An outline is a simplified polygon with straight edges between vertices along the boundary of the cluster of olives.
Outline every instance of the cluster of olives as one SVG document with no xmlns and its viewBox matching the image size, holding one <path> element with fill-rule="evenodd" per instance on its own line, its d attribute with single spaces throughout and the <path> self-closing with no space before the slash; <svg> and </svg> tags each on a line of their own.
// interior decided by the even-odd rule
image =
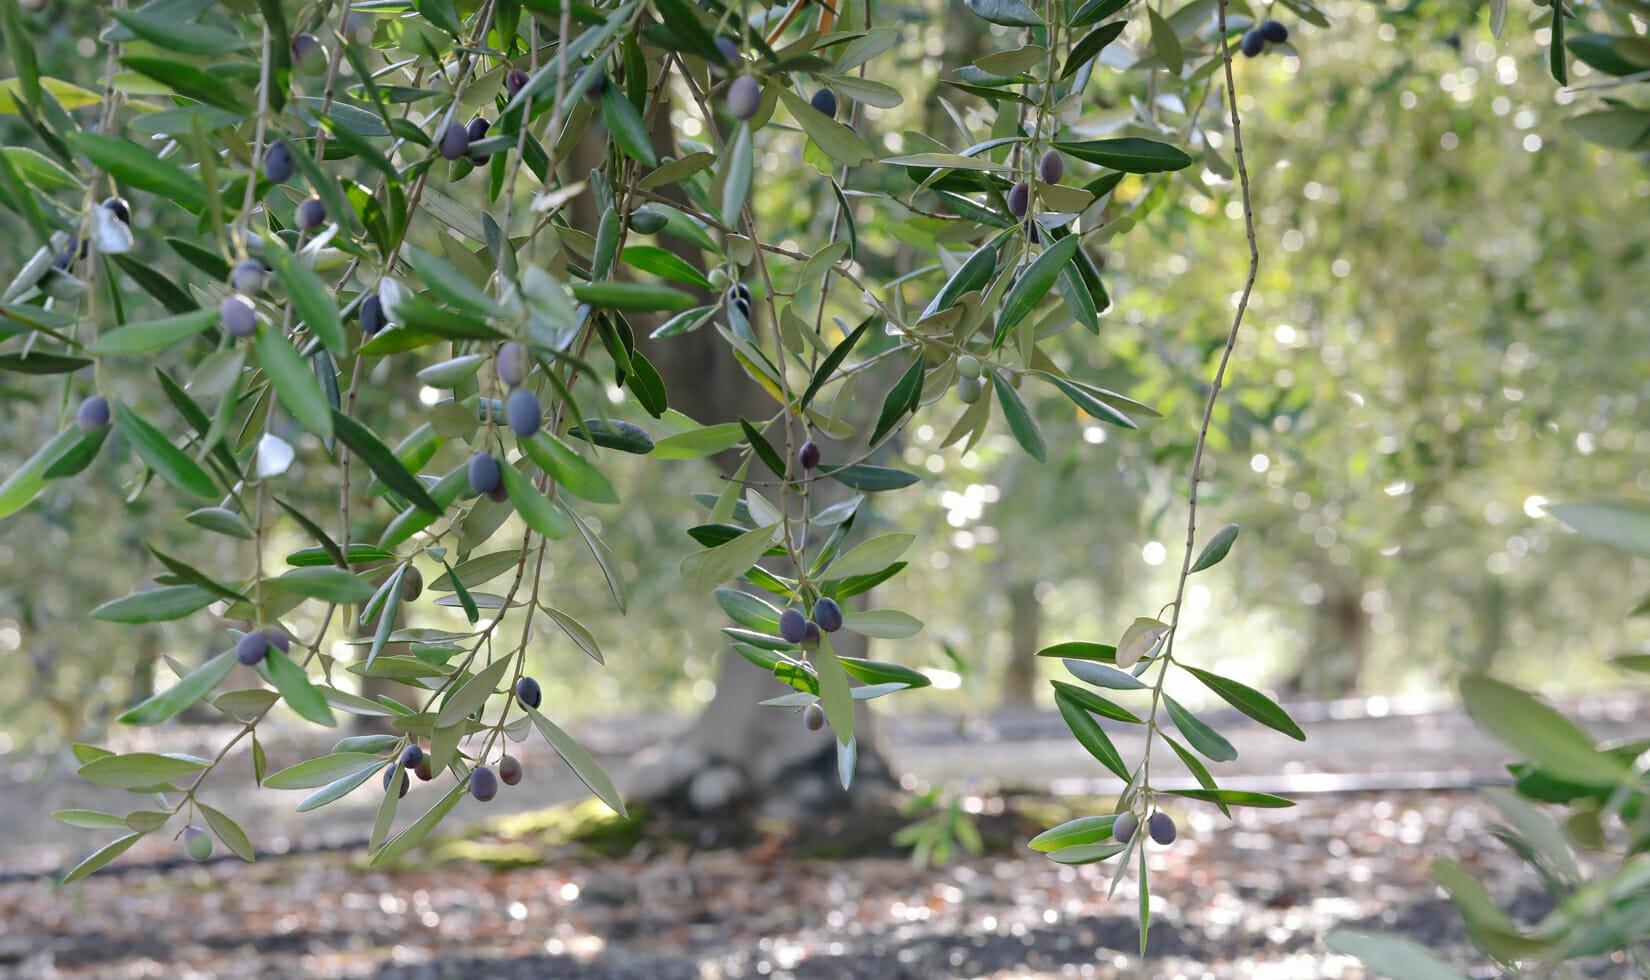
<svg viewBox="0 0 1650 980">
<path fill-rule="evenodd" d="M 977 358 L 967 353 L 957 357 L 956 365 L 959 376 L 957 387 L 957 393 L 960 400 L 967 404 L 973 404 L 979 400 L 984 391 L 983 366 Z"/>
<path fill-rule="evenodd" d="M 1147 829 L 1152 840 L 1161 845 L 1170 845 L 1177 838 L 1177 829 L 1173 820 L 1165 812 L 1157 811 L 1150 815 L 1147 821 Z M 1139 819 L 1133 811 L 1125 811 L 1117 816 L 1112 828 L 1112 836 L 1117 842 L 1126 844 L 1133 838 L 1139 827 Z"/>
<path fill-rule="evenodd" d="M 521 782 L 524 772 L 521 762 L 512 755 L 503 754 L 498 763 L 496 771 L 490 766 L 483 764 L 473 767 L 469 777 L 469 793 L 479 802 L 488 802 L 496 797 L 501 779 L 505 785 L 514 786 Z M 397 769 L 404 769 L 416 774 L 421 781 L 429 782 L 435 778 L 431 757 L 414 741 L 405 747 L 395 762 L 385 768 L 382 781 L 384 790 L 388 792 L 394 783 Z M 542 703 L 542 693 L 539 684 L 532 677 L 522 676 L 515 685 L 515 696 L 523 703 L 535 709 Z M 402 778 L 399 793 L 402 798 L 406 795 L 411 778 Z"/>
<path fill-rule="evenodd" d="M 511 341 L 500 345 L 495 357 L 495 372 L 500 381 L 512 389 L 504 401 L 504 417 L 509 428 L 520 438 L 527 438 L 539 431 L 543 422 L 542 407 L 536 394 L 523 385 L 531 369 L 531 363 L 525 348 L 520 342 Z M 492 500 L 501 502 L 508 498 L 503 483 L 501 461 L 489 452 L 480 451 L 471 458 L 466 472 L 472 493 L 487 495 Z"/>
<path fill-rule="evenodd" d="M 833 633 L 841 629 L 844 624 L 844 615 L 840 605 L 834 598 L 822 597 L 814 603 L 811 620 L 796 608 L 787 608 L 781 614 L 778 621 L 780 637 L 788 643 L 799 645 L 806 649 L 818 648 L 822 632 Z M 804 712 L 804 722 L 809 731 L 818 731 L 824 725 L 824 715 L 818 704 L 811 704 Z"/>
<path fill-rule="evenodd" d="M 449 161 L 455 161 L 467 157 L 471 164 L 478 167 L 487 163 L 489 157 L 486 153 L 470 153 L 471 144 L 478 142 L 484 138 L 490 127 L 490 122 L 483 117 L 477 116 L 466 125 L 454 121 L 446 128 L 438 142 L 438 148 L 442 157 Z"/>
<path fill-rule="evenodd" d="M 1257 27 L 1249 30 L 1241 38 L 1240 49 L 1244 55 L 1251 58 L 1261 55 L 1268 45 L 1284 44 L 1288 39 L 1289 35 L 1287 27 L 1279 21 L 1268 19 L 1262 21 Z"/>
<path fill-rule="evenodd" d="M 1037 165 L 1037 176 L 1044 184 L 1058 184 L 1064 175 L 1065 167 L 1063 158 L 1055 149 L 1048 149 L 1040 158 Z M 1030 209 L 1031 187 L 1029 181 L 1022 180 L 1013 185 L 1006 196 L 1006 203 L 1011 216 L 1017 219 L 1025 219 Z"/>
</svg>

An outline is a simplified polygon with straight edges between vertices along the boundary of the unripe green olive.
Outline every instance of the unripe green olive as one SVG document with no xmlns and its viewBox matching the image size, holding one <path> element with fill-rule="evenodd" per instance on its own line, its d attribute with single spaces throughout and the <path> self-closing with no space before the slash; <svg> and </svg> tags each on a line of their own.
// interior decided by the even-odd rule
<svg viewBox="0 0 1650 980">
<path fill-rule="evenodd" d="M 974 404 L 981 398 L 984 388 L 982 379 L 965 377 L 959 378 L 957 385 L 957 393 L 960 400 L 967 404 Z"/>
<path fill-rule="evenodd" d="M 982 374 L 982 366 L 980 361 L 972 355 L 964 354 L 957 358 L 956 366 L 960 377 L 967 379 L 979 379 Z"/>
</svg>

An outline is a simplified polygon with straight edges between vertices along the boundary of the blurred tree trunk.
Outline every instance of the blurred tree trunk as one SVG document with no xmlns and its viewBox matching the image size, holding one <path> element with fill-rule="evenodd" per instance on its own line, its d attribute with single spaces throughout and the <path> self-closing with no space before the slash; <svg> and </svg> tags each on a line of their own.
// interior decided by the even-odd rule
<svg viewBox="0 0 1650 980">
<path fill-rule="evenodd" d="M 858 764 L 851 792 L 844 792 L 838 783 L 835 743 L 828 729 L 807 731 L 798 712 L 759 706 L 758 701 L 789 690 L 768 674 L 727 649 L 721 657 L 713 699 L 686 733 L 640 758 L 626 795 L 653 805 L 656 812 L 714 819 L 775 818 L 799 823 L 849 809 L 885 804 L 892 787 L 888 767 L 876 745 L 870 717 L 862 703 L 856 715 Z M 766 417 L 773 412 L 774 403 L 742 370 L 711 327 L 658 342 L 646 337 L 657 324 L 637 317 L 633 322 L 639 350 L 655 365 L 671 397 L 671 407 L 705 424 Z M 585 174 L 602 165 L 608 142 L 595 121 L 568 161 L 569 175 Z M 587 194 L 571 205 L 573 227 L 594 229 L 600 221 Z M 840 631 L 831 638 L 839 655 L 865 657 L 866 640 Z M 657 241 L 696 267 L 704 260 L 698 250 L 667 234 Z M 660 154 L 675 154 L 669 122 L 662 113 L 652 132 Z M 712 460 L 725 477 L 735 469 L 732 453 Z M 752 327 L 763 331 L 766 309 L 760 303 Z M 705 620 L 710 629 L 719 610 Z"/>
<path fill-rule="evenodd" d="M 1041 606 L 1036 593 L 1036 581 L 1022 581 L 1014 582 L 1008 590 L 1010 614 L 1010 641 L 1009 658 L 1004 668 L 1001 691 L 1002 703 L 1007 706 L 1028 707 L 1034 703 L 1037 675 L 1036 652 L 1040 648 Z"/>
<path fill-rule="evenodd" d="M 1369 617 L 1362 604 L 1363 590 L 1355 585 L 1332 588 L 1315 609 L 1304 662 L 1282 688 L 1291 695 L 1317 699 L 1328 699 L 1348 696 L 1357 690 L 1363 667 L 1367 657 L 1370 628 Z"/>
</svg>

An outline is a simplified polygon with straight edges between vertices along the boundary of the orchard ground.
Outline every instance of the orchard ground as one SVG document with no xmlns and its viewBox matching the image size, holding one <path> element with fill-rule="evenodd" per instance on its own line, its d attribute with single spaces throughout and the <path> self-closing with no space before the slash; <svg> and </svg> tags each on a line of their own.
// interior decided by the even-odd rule
<svg viewBox="0 0 1650 980">
<path fill-rule="evenodd" d="M 907 779 L 962 786 L 989 847 L 948 866 L 919 870 L 894 848 L 879 843 L 860 856 L 819 857 L 846 826 L 800 841 L 777 829 L 728 848 L 701 848 L 674 837 L 648 837 L 615 858 L 566 839 L 584 790 L 553 756 L 529 744 L 521 754 L 529 777 L 486 806 L 466 799 L 448 833 L 389 871 L 365 871 L 362 847 L 377 802 L 376 781 L 327 810 L 305 815 L 248 798 L 214 801 L 235 811 L 266 857 L 250 867 L 228 857 L 197 866 L 168 838 L 146 839 L 106 873 L 55 891 L 46 872 L 70 863 L 86 842 L 45 817 L 52 808 L 99 805 L 98 791 L 51 769 L 51 761 L 8 755 L 0 799 L 0 974 L 24 977 L 92 976 L 675 977 L 1111 977 L 1154 976 L 1362 977 L 1362 968 L 1323 949 L 1321 936 L 1336 925 L 1398 931 L 1482 971 L 1453 908 L 1430 881 L 1429 862 L 1447 856 L 1474 870 L 1527 922 L 1550 907 L 1538 884 L 1489 833 L 1495 813 L 1465 785 L 1499 779 L 1504 754 L 1457 711 L 1432 703 L 1299 705 L 1312 739 L 1304 746 L 1226 717 L 1241 753 L 1225 785 L 1295 794 L 1300 805 L 1284 810 L 1235 810 L 1233 822 L 1206 806 L 1171 807 L 1181 832 L 1172 848 L 1151 847 L 1153 920 L 1146 962 L 1136 957 L 1138 892 L 1132 873 L 1109 899 L 1110 863 L 1063 869 L 1024 847 L 1028 837 L 1061 818 L 1106 809 L 1110 786 L 1052 715 L 883 718 L 889 753 Z M 638 753 L 686 723 L 678 719 L 608 721 L 579 731 L 621 783 Z M 1604 696 L 1563 704 L 1602 738 L 1624 735 L 1643 698 Z M 283 739 L 270 744 L 272 766 L 306 748 Z M 1624 966 L 1601 960 L 1585 975 L 1621 977 Z M 175 734 L 211 745 L 212 730 Z M 410 801 L 434 792 L 415 783 Z"/>
</svg>

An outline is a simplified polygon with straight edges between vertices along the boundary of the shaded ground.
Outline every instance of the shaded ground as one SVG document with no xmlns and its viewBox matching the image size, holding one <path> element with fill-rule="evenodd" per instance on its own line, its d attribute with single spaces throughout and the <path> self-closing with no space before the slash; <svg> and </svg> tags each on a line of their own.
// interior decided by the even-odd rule
<svg viewBox="0 0 1650 980">
<path fill-rule="evenodd" d="M 1397 928 L 1471 965 L 1456 916 L 1431 886 L 1426 863 L 1441 854 L 1493 875 L 1499 895 L 1518 894 L 1514 863 L 1483 833 L 1489 815 L 1470 793 L 1310 799 L 1294 811 L 1242 811 L 1234 823 L 1196 809 L 1183 813 L 1185 836 L 1171 848 L 1152 848 L 1153 923 L 1146 962 L 1136 956 L 1137 889 L 1132 878 L 1107 900 L 1108 864 L 1064 869 L 1022 849 L 923 871 L 900 859 L 790 860 L 778 840 L 746 850 L 689 854 L 680 849 L 607 861 L 560 853 L 537 865 L 495 871 L 473 861 L 387 873 L 353 868 L 360 855 L 310 855 L 248 865 L 230 862 L 92 880 L 61 895 L 41 881 L 0 885 L 0 969 L 22 977 L 155 976 L 569 977 L 665 980 L 753 976 L 820 978 L 1259 976 L 1275 978 L 1359 977 L 1362 970 L 1320 948 L 1319 937 L 1334 924 Z M 1518 903 L 1530 915 L 1543 910 L 1532 892 Z"/>
<path fill-rule="evenodd" d="M 506 791 L 488 808 L 467 801 L 449 818 L 457 836 L 444 853 L 465 856 L 439 865 L 367 872 L 349 843 L 364 836 L 376 794 L 364 790 L 334 808 L 308 815 L 224 794 L 262 849 L 343 847 L 259 862 L 182 863 L 170 839 L 148 839 L 121 861 L 170 861 L 56 890 L 37 871 L 61 866 L 97 842 L 57 827 L 44 814 L 58 805 L 98 806 L 97 791 L 20 765 L 0 772 L 0 891 L 0 977 L 259 976 L 674 978 L 758 977 L 1362 977 L 1360 967 L 1321 948 L 1321 934 L 1338 924 L 1403 932 L 1469 967 L 1481 962 L 1464 943 L 1457 914 L 1431 883 L 1428 863 L 1444 855 L 1484 874 L 1527 922 L 1545 912 L 1545 901 L 1519 863 L 1485 832 L 1493 816 L 1471 791 L 1393 788 L 1495 776 L 1502 755 L 1455 712 L 1378 718 L 1311 708 L 1319 713 L 1306 746 L 1229 721 L 1242 761 L 1227 768 L 1233 786 L 1304 792 L 1294 810 L 1237 811 L 1234 822 L 1199 804 L 1177 811 L 1183 836 L 1172 848 L 1151 848 L 1153 929 L 1145 962 L 1137 957 L 1137 890 L 1132 873 L 1108 900 L 1109 864 L 1064 869 L 1024 849 L 1023 840 L 1060 815 L 987 821 L 1011 843 L 1001 851 L 929 871 L 892 857 L 826 861 L 799 858 L 830 842 L 770 840 L 738 851 L 693 852 L 678 845 L 646 844 L 621 860 L 553 847 L 498 816 L 584 795 L 557 763 L 530 749 L 527 766 L 549 777 Z M 892 724 L 886 730 L 898 765 L 927 779 L 1033 786 L 1038 792 L 1105 792 L 1092 763 L 1047 716 L 1025 715 L 975 721 L 932 719 Z M 617 725 L 583 732 L 622 776 L 633 743 L 659 733 Z M 1594 700 L 1583 713 L 1598 735 L 1619 734 L 1642 705 L 1620 697 Z M 1349 775 L 1386 786 L 1380 793 L 1342 793 Z M 294 746 L 271 746 L 271 768 L 298 758 Z M 1626 968 L 1605 963 L 1590 975 L 1627 976 Z M 1102 804 L 1066 796 L 1081 811 Z"/>
</svg>

